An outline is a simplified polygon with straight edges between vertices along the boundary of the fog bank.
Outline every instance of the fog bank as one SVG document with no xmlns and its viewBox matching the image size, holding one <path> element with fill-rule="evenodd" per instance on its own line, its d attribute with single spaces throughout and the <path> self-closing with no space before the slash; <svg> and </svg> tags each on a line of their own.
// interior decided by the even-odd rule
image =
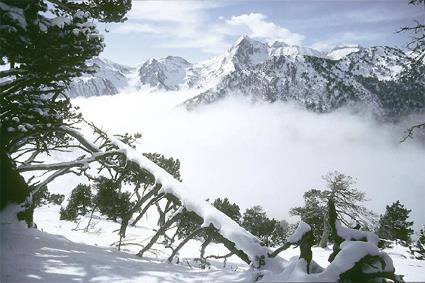
<svg viewBox="0 0 425 283">
<path fill-rule="evenodd" d="M 112 96 L 75 99 L 73 103 L 80 106 L 86 118 L 101 126 L 111 134 L 138 131 L 144 134 L 137 148 L 144 152 L 157 152 L 180 159 L 182 177 L 185 184 L 206 198 L 227 197 L 245 209 L 256 204 L 262 205 L 270 215 L 278 219 L 287 218 L 289 209 L 303 203 L 302 193 L 313 188 L 325 188 L 321 176 L 330 171 L 338 170 L 357 179 L 357 188 L 366 192 L 369 199 L 367 206 L 381 214 L 386 205 L 399 200 L 409 208 L 416 227 L 425 222 L 425 177 L 425 147 L 414 140 L 399 144 L 404 127 L 380 124 L 366 114 L 359 115 L 343 110 L 327 114 L 317 114 L 283 103 L 252 103 L 243 99 L 230 99 L 189 112 L 178 105 L 194 93 L 172 92 L 168 93 L 131 93 Z"/>
</svg>

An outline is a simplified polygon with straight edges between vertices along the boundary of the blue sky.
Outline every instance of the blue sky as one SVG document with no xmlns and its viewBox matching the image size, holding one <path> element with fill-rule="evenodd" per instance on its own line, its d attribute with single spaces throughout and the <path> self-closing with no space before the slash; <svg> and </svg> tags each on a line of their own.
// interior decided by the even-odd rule
<svg viewBox="0 0 425 283">
<path fill-rule="evenodd" d="M 415 19 L 424 21 L 425 7 L 408 5 L 408 0 L 386 0 L 374 1 L 358 0 L 354 1 L 344 0 L 323 1 L 319 0 L 302 0 L 270 1 L 266 0 L 200 1 L 193 0 L 181 1 L 133 1 L 133 7 L 128 16 L 128 22 L 117 24 L 99 24 L 99 29 L 104 31 L 106 47 L 102 56 L 122 64 L 139 64 L 152 57 L 157 58 L 173 55 L 181 56 L 192 62 L 204 60 L 221 53 L 230 47 L 239 36 L 246 35 L 267 42 L 278 40 L 286 43 L 312 47 L 321 50 L 328 50 L 339 44 L 357 43 L 364 46 L 387 45 L 404 48 L 409 39 L 409 35 L 395 32 L 403 26 L 412 25 Z"/>
</svg>

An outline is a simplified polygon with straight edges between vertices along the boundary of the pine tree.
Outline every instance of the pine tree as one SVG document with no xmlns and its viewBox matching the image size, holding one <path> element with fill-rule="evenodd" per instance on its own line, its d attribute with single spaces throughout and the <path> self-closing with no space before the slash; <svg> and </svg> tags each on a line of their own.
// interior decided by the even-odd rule
<svg viewBox="0 0 425 283">
<path fill-rule="evenodd" d="M 384 239 L 389 240 L 399 240 L 406 244 L 411 244 L 411 235 L 413 234 L 413 230 L 411 228 L 413 224 L 413 221 L 408 221 L 409 215 L 411 211 L 401 204 L 399 200 L 394 203 L 386 206 L 386 210 L 385 214 L 380 216 L 379 225 L 377 232 L 378 236 Z"/>
<path fill-rule="evenodd" d="M 123 219 L 132 206 L 130 199 L 130 194 L 127 192 L 121 192 L 121 186 L 112 180 L 104 177 L 102 177 L 96 182 L 95 186 L 98 192 L 94 198 L 94 203 L 99 211 L 110 219 L 115 221 L 119 218 Z"/>
<path fill-rule="evenodd" d="M 323 226 L 326 208 L 325 197 L 323 192 L 319 190 L 313 189 L 304 193 L 304 201 L 305 203 L 303 207 L 295 207 L 290 210 L 290 214 L 295 216 L 299 216 L 304 222 L 309 224 L 313 232 L 314 237 L 316 244 L 320 241 L 321 236 L 323 232 Z"/>
<path fill-rule="evenodd" d="M 65 208 L 61 208 L 60 213 L 60 220 L 75 220 L 80 215 L 85 215 L 93 205 L 93 195 L 91 191 L 91 186 L 83 184 L 78 184 L 72 191 L 70 196 L 68 202 L 67 206 Z"/>
<path fill-rule="evenodd" d="M 33 195 L 33 202 L 35 206 L 36 207 L 40 207 L 47 204 L 48 203 L 50 198 L 50 194 L 48 191 L 47 186 L 44 187 L 37 191 L 37 193 Z"/>
<path fill-rule="evenodd" d="M 214 200 L 213 205 L 215 207 L 222 212 L 238 223 L 240 222 L 241 215 L 240 211 L 240 207 L 235 203 L 231 204 L 228 198 L 220 199 L 222 198 L 218 198 Z"/>
<path fill-rule="evenodd" d="M 18 166 L 22 164 L 16 158 L 16 153 L 26 149 L 30 157 L 25 164 L 30 166 L 38 155 L 48 153 L 58 147 L 63 148 L 70 144 L 72 139 L 66 129 L 81 120 L 80 114 L 76 113 L 69 100 L 63 93 L 73 77 L 94 71 L 85 62 L 100 53 L 104 47 L 103 39 L 92 20 L 115 22 L 124 20 L 124 15 L 131 7 L 131 1 L 94 0 L 80 1 L 54 0 L 2 0 L 0 7 L 1 28 L 0 33 L 0 77 L 1 81 L 0 88 L 0 163 L 2 170 L 0 170 L 0 209 L 4 208 L 8 202 L 27 202 L 28 210 L 17 217 L 26 220 L 30 227 L 32 223 L 32 199 L 30 195 L 43 187 L 41 186 L 31 190 L 19 173 Z"/>
<path fill-rule="evenodd" d="M 415 244 L 414 245 L 409 247 L 411 252 L 415 257 L 417 259 L 421 260 L 425 260 L 425 228 L 424 228 L 420 230 L 419 237 Z"/>
<path fill-rule="evenodd" d="M 276 246 L 281 244 L 282 240 L 279 236 L 281 234 L 279 222 L 277 220 L 268 218 L 266 213 L 262 207 L 257 205 L 250 208 L 245 211 L 242 218 L 241 226 L 259 238 L 265 245 L 270 246 Z"/>
<path fill-rule="evenodd" d="M 321 190 L 313 189 L 304 193 L 305 205 L 302 207 L 298 207 L 291 209 L 290 214 L 300 216 L 302 220 L 311 226 L 315 240 L 318 243 L 323 247 L 327 246 L 331 231 L 328 222 L 328 201 L 332 200 L 335 206 L 338 220 L 349 227 L 359 226 L 366 230 L 373 225 L 375 217 L 374 213 L 366 208 L 363 204 L 366 200 L 365 193 L 360 191 L 354 187 L 356 181 L 351 177 L 336 171 L 326 174 L 323 178 L 326 182 L 326 190 Z"/>
</svg>

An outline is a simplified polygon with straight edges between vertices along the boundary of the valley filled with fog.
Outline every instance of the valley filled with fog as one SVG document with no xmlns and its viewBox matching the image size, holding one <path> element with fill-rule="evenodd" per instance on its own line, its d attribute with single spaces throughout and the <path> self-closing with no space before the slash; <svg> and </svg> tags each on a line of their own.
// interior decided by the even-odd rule
<svg viewBox="0 0 425 283">
<path fill-rule="evenodd" d="M 141 91 L 108 96 L 73 99 L 73 104 L 79 106 L 86 119 L 93 122 L 111 134 L 118 134 L 139 132 L 143 134 L 137 149 L 143 152 L 158 152 L 181 160 L 182 179 L 186 185 L 205 198 L 227 197 L 245 209 L 257 204 L 263 206 L 269 215 L 278 219 L 288 219 L 288 209 L 303 204 L 303 193 L 310 189 L 325 189 L 325 183 L 321 177 L 328 172 L 337 170 L 356 179 L 358 190 L 366 192 L 369 202 L 365 205 L 379 214 L 383 213 L 386 205 L 399 200 L 412 210 L 411 215 L 416 227 L 425 222 L 425 211 L 423 206 L 425 181 L 423 174 L 425 170 L 425 148 L 418 138 L 399 143 L 406 128 L 419 119 L 414 117 L 399 124 L 382 123 L 375 120 L 367 111 L 355 113 L 349 109 L 340 109 L 331 113 L 319 114 L 282 102 L 271 103 L 261 102 L 252 102 L 245 98 L 231 97 L 211 105 L 202 106 L 190 112 L 179 105 L 196 93 L 191 91 L 149 92 Z"/>
</svg>

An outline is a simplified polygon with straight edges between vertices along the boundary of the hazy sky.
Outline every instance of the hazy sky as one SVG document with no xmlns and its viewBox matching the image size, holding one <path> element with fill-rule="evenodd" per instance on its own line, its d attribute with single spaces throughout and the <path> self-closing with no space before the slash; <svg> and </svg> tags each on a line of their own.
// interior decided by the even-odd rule
<svg viewBox="0 0 425 283">
<path fill-rule="evenodd" d="M 238 1 L 198 1 L 194 0 L 180 1 L 133 1 L 133 7 L 128 16 L 128 22 L 117 24 L 100 24 L 99 28 L 104 32 L 107 46 L 102 56 L 124 64 L 139 64 L 152 57 L 164 57 L 170 55 L 181 56 L 192 62 L 203 60 L 224 51 L 241 35 L 247 35 L 267 42 L 279 40 L 292 44 L 308 46 L 323 50 L 327 50 L 339 44 L 356 43 L 364 46 L 379 45 L 388 45 L 404 48 L 409 38 L 407 34 L 395 33 L 403 26 L 412 24 L 414 20 L 425 17 L 424 7 L 407 5 L 408 0 L 355 1 L 343 0 L 324 1 L 316 0 L 270 1 L 266 0 Z"/>
</svg>

